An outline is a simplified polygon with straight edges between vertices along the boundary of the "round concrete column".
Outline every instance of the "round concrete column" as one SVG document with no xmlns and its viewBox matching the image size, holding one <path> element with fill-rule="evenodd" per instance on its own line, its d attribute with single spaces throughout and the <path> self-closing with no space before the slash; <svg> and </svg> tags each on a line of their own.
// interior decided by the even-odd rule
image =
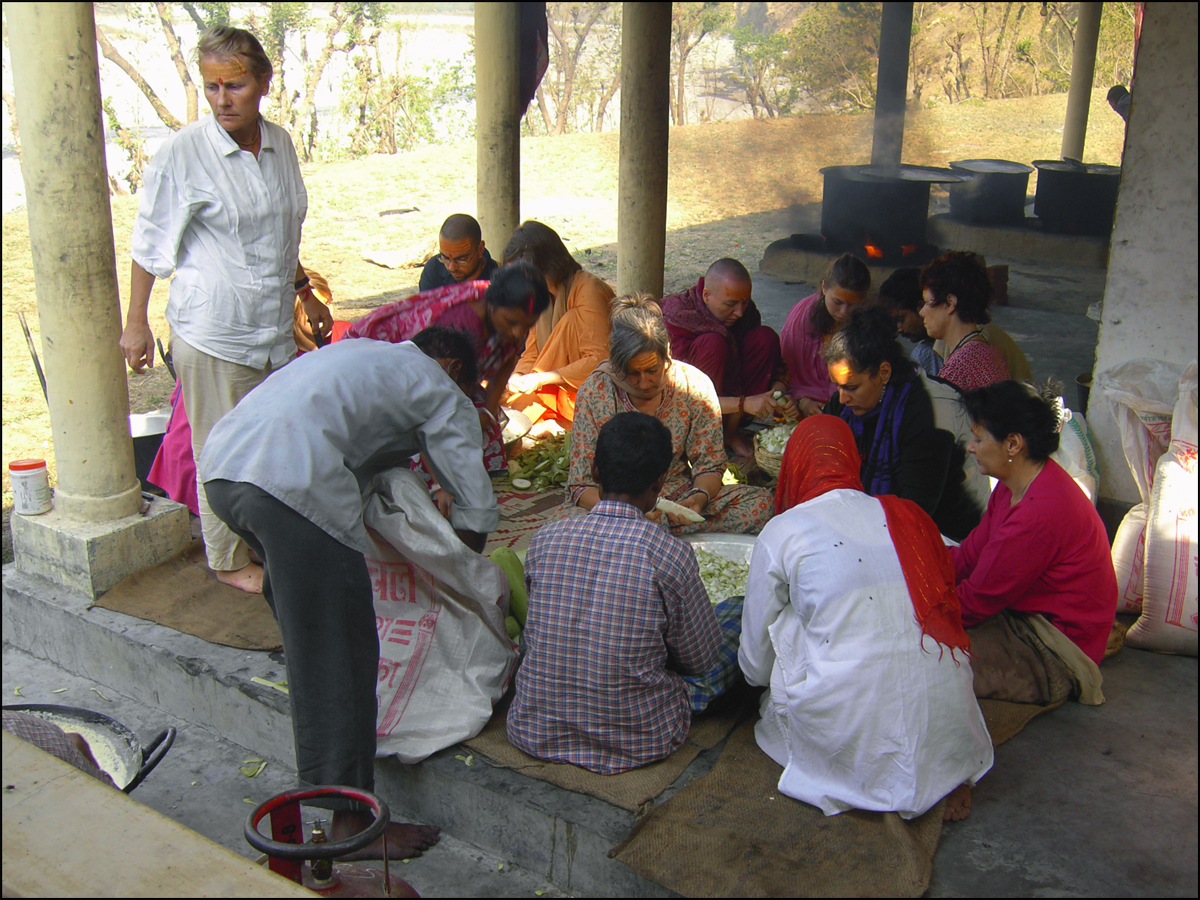
<svg viewBox="0 0 1200 900">
<path fill-rule="evenodd" d="M 871 164 L 893 166 L 901 164 L 907 89 L 908 68 L 913 12 L 913 4 L 909 2 L 884 2 L 882 6 L 882 14 Z"/>
<path fill-rule="evenodd" d="M 57 473 L 56 508 L 65 516 L 90 521 L 106 521 L 136 514 L 140 507 L 140 487 L 136 477 L 128 419 L 129 406 L 124 361 L 118 343 L 121 332 L 112 223 L 105 155 L 93 8 L 91 3 L 20 3 L 6 8 L 16 101 L 24 148 L 22 162 Z"/>
<path fill-rule="evenodd" d="M 1102 8 L 1102 2 L 1080 2 L 1073 49 L 1071 76 L 1066 110 L 1061 157 L 1083 161 L 1083 157 L 1091 96 Z"/>
<path fill-rule="evenodd" d="M 669 2 L 624 2 L 622 10 L 622 67 L 619 169 L 617 295 L 646 291 L 660 298 L 663 288 L 668 172 L 671 6 Z"/>
<path fill-rule="evenodd" d="M 520 195 L 520 4 L 515 2 L 487 2 L 475 4 L 477 140 L 477 215 L 485 242 L 490 245 L 492 256 L 498 260 L 520 221 L 519 201 Z"/>
</svg>

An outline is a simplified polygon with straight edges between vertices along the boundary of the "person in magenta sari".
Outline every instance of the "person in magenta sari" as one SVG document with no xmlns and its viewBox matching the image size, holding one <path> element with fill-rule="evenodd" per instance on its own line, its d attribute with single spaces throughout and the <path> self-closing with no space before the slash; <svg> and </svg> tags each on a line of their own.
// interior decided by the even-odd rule
<svg viewBox="0 0 1200 900">
<path fill-rule="evenodd" d="M 789 372 L 788 392 L 806 416 L 820 413 L 824 405 L 836 391 L 823 358 L 821 349 L 831 336 L 847 320 L 852 309 L 864 300 L 870 287 L 870 273 L 865 263 L 848 252 L 832 262 L 822 278 L 818 292 L 798 302 L 789 313 L 780 336 L 783 361 Z"/>
<path fill-rule="evenodd" d="M 777 402 L 772 395 L 787 389 L 786 373 L 780 367 L 781 352 L 778 333 L 762 323 L 761 316 L 752 298 L 751 275 L 741 263 L 731 258 L 723 258 L 713 263 L 695 286 L 684 292 L 663 297 L 661 305 L 671 344 L 672 359 L 693 365 L 710 377 L 717 391 L 724 422 L 725 444 L 741 456 L 752 456 L 754 446 L 738 430 L 744 416 L 771 416 L 778 411 L 786 415 L 796 415 L 790 396 Z"/>
<path fill-rule="evenodd" d="M 477 353 L 480 384 L 473 397 L 484 427 L 484 459 L 489 472 L 503 471 L 507 466 L 502 437 L 500 399 L 524 347 L 529 332 L 551 301 L 545 279 L 530 263 L 518 261 L 497 271 L 492 281 L 468 281 L 419 293 L 403 300 L 387 304 L 354 323 L 346 332 L 345 338 L 368 338 L 396 343 L 410 339 L 425 328 L 435 324 L 465 333 Z"/>
</svg>

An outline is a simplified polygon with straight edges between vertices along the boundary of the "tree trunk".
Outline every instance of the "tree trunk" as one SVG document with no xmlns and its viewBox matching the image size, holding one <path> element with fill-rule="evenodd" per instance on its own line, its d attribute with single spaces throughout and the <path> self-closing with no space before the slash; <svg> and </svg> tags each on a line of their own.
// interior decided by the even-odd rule
<svg viewBox="0 0 1200 900">
<path fill-rule="evenodd" d="M 133 66 L 121 56 L 104 34 L 98 22 L 96 28 L 97 40 L 105 58 L 113 62 L 131 78 L 149 102 L 162 122 L 173 131 L 177 131 L 184 126 L 167 108 L 153 89 Z"/>
<path fill-rule="evenodd" d="M 198 98 L 196 86 L 190 75 L 178 40 L 170 21 L 170 10 L 165 2 L 156 2 L 155 7 L 168 43 L 171 55 L 184 88 L 186 100 L 186 114 L 188 123 L 196 121 L 198 117 Z"/>
<path fill-rule="evenodd" d="M 547 134 L 553 134 L 553 123 L 546 103 L 542 84 L 539 85 L 536 92 L 536 96 L 539 108 Z"/>
<path fill-rule="evenodd" d="M 595 131 L 599 132 L 603 131 L 603 125 L 606 112 L 607 106 L 614 96 L 620 86 L 621 76 L 621 69 L 617 67 L 612 81 L 601 97 L 599 101 L 596 118 Z"/>
</svg>

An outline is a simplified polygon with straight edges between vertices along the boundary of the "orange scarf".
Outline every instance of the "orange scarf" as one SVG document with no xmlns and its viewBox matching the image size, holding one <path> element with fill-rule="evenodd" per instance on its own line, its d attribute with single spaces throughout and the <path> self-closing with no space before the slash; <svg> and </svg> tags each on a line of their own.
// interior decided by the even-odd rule
<svg viewBox="0 0 1200 900">
<path fill-rule="evenodd" d="M 916 503 L 886 494 L 877 498 L 883 506 L 891 540 L 900 562 L 917 621 L 923 632 L 953 651 L 969 652 L 970 641 L 962 625 L 960 604 L 956 593 L 953 565 L 936 525 Z M 793 431 L 784 453 L 776 495 L 776 514 L 836 489 L 862 490 L 859 474 L 860 462 L 851 429 L 840 417 L 817 415 L 802 420 Z"/>
</svg>

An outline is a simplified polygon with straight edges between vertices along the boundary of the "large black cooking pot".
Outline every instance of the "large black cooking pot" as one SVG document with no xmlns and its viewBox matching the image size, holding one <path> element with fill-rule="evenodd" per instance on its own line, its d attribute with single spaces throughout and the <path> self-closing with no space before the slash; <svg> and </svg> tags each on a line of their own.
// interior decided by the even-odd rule
<svg viewBox="0 0 1200 900">
<path fill-rule="evenodd" d="M 966 179 L 950 186 L 950 216 L 956 220 L 974 224 L 1025 225 L 1025 205 L 1029 176 L 1034 171 L 1032 167 L 1021 163 L 994 159 L 972 159 L 950 162 L 950 170 Z"/>
<path fill-rule="evenodd" d="M 1097 164 L 1084 164 L 1071 160 L 1034 160 L 1033 165 L 1039 170 L 1034 209 L 1045 230 L 1059 233 L 1108 236 L 1112 230 L 1121 171 L 1119 167 Z"/>
<path fill-rule="evenodd" d="M 930 184 L 938 182 L 956 182 L 963 179 L 946 169 L 906 165 L 894 166 L 830 166 L 819 170 L 824 177 L 821 231 L 828 244 L 836 248 L 857 248 L 870 243 L 890 250 L 903 245 L 915 247 L 924 245 L 929 202 Z"/>
</svg>

